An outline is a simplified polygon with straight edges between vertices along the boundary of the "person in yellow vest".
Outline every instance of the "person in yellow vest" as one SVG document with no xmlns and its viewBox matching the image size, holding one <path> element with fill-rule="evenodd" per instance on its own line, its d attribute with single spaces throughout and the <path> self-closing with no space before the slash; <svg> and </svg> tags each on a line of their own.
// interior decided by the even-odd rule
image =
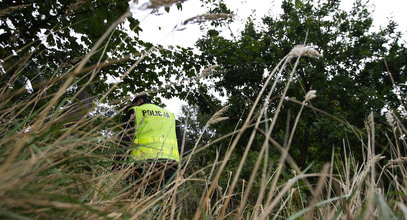
<svg viewBox="0 0 407 220">
<path fill-rule="evenodd" d="M 147 94 L 136 96 L 132 102 L 132 106 L 127 109 L 124 119 L 124 127 L 127 134 L 123 139 L 132 140 L 130 155 L 131 160 L 135 161 L 136 168 L 132 179 L 138 181 L 142 184 L 147 184 L 148 188 L 156 188 L 160 187 L 164 184 L 169 182 L 174 176 L 178 167 L 180 160 L 176 131 L 176 122 L 174 114 L 152 103 Z"/>
</svg>

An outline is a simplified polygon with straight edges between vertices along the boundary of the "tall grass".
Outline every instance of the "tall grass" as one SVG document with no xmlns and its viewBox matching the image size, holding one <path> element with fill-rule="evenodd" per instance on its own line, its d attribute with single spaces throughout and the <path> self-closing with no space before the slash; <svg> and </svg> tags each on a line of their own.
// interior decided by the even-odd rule
<svg viewBox="0 0 407 220">
<path fill-rule="evenodd" d="M 117 24 L 130 14 L 125 14 L 102 36 L 82 62 L 65 73 L 63 83 L 50 79 L 50 84 L 36 88 L 33 93 L 13 92 L 8 85 L 13 85 L 16 79 L 23 74 L 24 68 L 12 73 L 9 81 L 0 88 L 2 97 L 8 97 L 0 103 L 0 153 L 0 216 L 14 219 L 198 219 L 407 219 L 406 195 L 406 156 L 401 154 L 407 150 L 405 138 L 406 129 L 396 114 L 389 113 L 389 129 L 388 142 L 391 158 L 384 158 L 375 151 L 376 124 L 372 114 L 367 118 L 364 136 L 360 138 L 361 148 L 365 149 L 363 163 L 357 162 L 345 139 L 343 146 L 343 158 L 335 158 L 332 151 L 332 160 L 318 172 L 312 173 L 307 169 L 301 170 L 288 152 L 294 139 L 296 128 L 304 108 L 313 107 L 309 104 L 312 98 L 318 98 L 314 91 L 309 91 L 302 102 L 288 99 L 286 93 L 296 72 L 296 68 L 301 56 L 319 57 L 319 53 L 310 47 L 298 46 L 283 58 L 270 74 L 242 125 L 238 125 L 234 132 L 206 143 L 201 143 L 202 132 L 188 155 L 182 158 L 182 163 L 172 183 L 152 192 L 147 192 L 147 182 L 142 180 L 131 181 L 127 178 L 138 165 L 130 159 L 123 161 L 123 169 L 112 170 L 112 164 L 116 163 L 115 154 L 128 154 L 121 144 L 119 133 L 122 127 L 110 117 L 93 113 L 98 106 L 85 106 L 73 100 L 81 91 L 69 96 L 66 89 L 77 82 L 77 73 L 82 72 L 89 58 L 102 44 Z M 288 131 L 287 143 L 282 144 L 273 139 L 273 130 L 277 120 L 286 120 L 280 116 L 281 107 L 288 101 L 293 101 L 301 106 L 293 125 Z M 198 168 L 191 162 L 214 144 L 224 139 L 231 140 L 225 155 L 217 154 L 210 165 Z M 262 146 L 255 159 L 251 177 L 247 182 L 241 181 L 240 176 L 243 168 L 248 162 L 254 138 L 258 133 L 264 136 Z M 270 97 L 279 95 L 280 99 L 271 120 L 266 111 Z M 202 131 L 214 124 L 226 119 L 224 107 L 208 121 Z M 235 161 L 235 147 L 242 142 L 246 144 L 244 153 Z M 280 152 L 279 160 L 273 161 L 267 156 L 273 147 Z M 152 49 L 141 56 L 122 77 L 126 77 Z M 95 98 L 106 102 L 107 95 L 119 85 L 115 83 L 108 92 Z M 276 83 L 286 83 L 282 94 L 275 94 Z M 226 167 L 232 160 L 239 165 L 232 171 Z M 251 132 L 249 140 L 242 140 L 242 134 L 247 131 Z M 96 65 L 93 69 L 86 69 L 90 75 L 100 66 Z M 54 94 L 47 94 L 50 87 L 56 88 Z M 290 63 L 294 64 L 290 70 L 286 65 Z M 268 124 L 264 130 L 259 125 Z M 111 100 L 113 104 L 123 100 Z M 124 109 L 117 109 L 118 115 Z M 268 97 L 261 101 L 264 94 Z"/>
</svg>

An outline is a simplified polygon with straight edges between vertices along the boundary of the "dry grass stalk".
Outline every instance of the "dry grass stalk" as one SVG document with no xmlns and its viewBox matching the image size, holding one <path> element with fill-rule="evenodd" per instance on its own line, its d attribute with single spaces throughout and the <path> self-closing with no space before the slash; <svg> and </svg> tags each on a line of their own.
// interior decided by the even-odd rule
<svg viewBox="0 0 407 220">
<path fill-rule="evenodd" d="M 315 186 L 315 190 L 312 191 L 312 198 L 309 204 L 309 205 L 311 208 L 305 217 L 306 220 L 310 220 L 314 219 L 314 210 L 315 206 L 314 205 L 321 199 L 320 197 L 322 194 L 323 188 L 325 181 L 326 178 L 331 176 L 329 173 L 329 169 L 330 165 L 329 164 L 325 164 L 323 168 L 321 174 L 322 174 L 319 179 L 316 188 Z"/>
<path fill-rule="evenodd" d="M 285 183 L 284 182 L 284 186 L 275 197 L 271 203 L 266 205 L 264 208 L 263 212 L 259 215 L 257 219 L 268 219 L 269 214 L 270 214 L 273 209 L 281 200 L 287 192 L 291 190 L 293 185 L 297 183 L 297 181 L 309 177 L 323 176 L 320 174 L 301 174 L 299 175 L 294 177 L 290 179 Z"/>
<path fill-rule="evenodd" d="M 194 155 L 195 151 L 197 148 L 204 134 L 204 133 L 209 126 L 224 120 L 226 120 L 229 118 L 227 117 L 222 117 L 223 114 L 228 110 L 229 106 L 224 106 L 224 107 L 214 114 L 208 121 L 205 125 L 203 129 L 203 131 L 199 136 L 195 143 L 193 148 L 192 149 L 190 154 L 193 155 Z M 185 172 L 187 167 L 192 157 L 190 156 L 189 156 L 186 161 L 185 166 L 184 164 L 184 169 L 181 170 L 181 177 Z M 204 201 L 208 200 L 209 199 L 205 199 Z"/>
<path fill-rule="evenodd" d="M 220 169 L 215 177 L 215 182 L 217 182 L 220 176 L 221 171 L 223 170 L 225 166 L 227 161 L 230 157 L 232 153 L 243 133 L 248 127 L 253 115 L 262 95 L 265 91 L 269 83 L 273 77 L 275 73 L 279 70 L 279 71 L 271 89 L 269 90 L 268 98 L 271 97 L 271 93 L 273 92 L 276 85 L 283 70 L 287 63 L 286 57 L 281 60 L 273 70 L 267 79 L 265 83 L 261 89 L 241 129 L 233 140 L 233 141 L 225 157 L 225 159 L 221 165 Z M 256 134 L 256 131 L 259 127 L 261 121 L 261 117 L 257 117 L 256 123 L 249 140 L 247 144 L 238 168 L 235 175 L 230 188 L 228 191 L 228 195 L 232 195 L 245 161 L 249 152 L 250 148 Z M 221 211 L 218 218 L 223 218 L 229 203 L 231 196 L 227 196 L 227 198 L 224 203 Z M 262 107 L 259 116 L 265 111 L 267 105 L 263 105 L 263 109 Z M 209 197 L 213 191 L 213 187 L 208 190 L 207 197 Z M 200 214 L 198 210 L 194 218 L 197 219 Z M 238 212 L 243 209 L 240 207 Z M 267 134 L 266 137 L 270 137 Z M 243 208 L 243 205 L 239 206 Z"/>
<path fill-rule="evenodd" d="M 268 193 L 266 202 L 266 206 L 271 203 L 272 203 L 272 196 L 276 190 L 277 182 L 279 178 L 283 168 L 286 159 L 288 154 L 288 151 L 291 145 L 292 139 L 293 139 L 295 130 L 298 123 L 304 107 L 306 102 L 302 102 L 301 108 L 297 116 L 292 129 L 287 145 L 284 150 L 280 158 L 279 164 L 275 176 L 274 176 Z M 296 61 L 288 79 L 282 95 L 278 104 L 275 114 L 273 118 L 271 127 L 268 132 L 266 137 L 270 136 L 278 117 L 281 108 L 286 96 L 288 89 L 293 77 L 299 62 L 299 56 Z M 290 55 L 287 55 L 286 60 L 286 61 L 290 60 Z"/>
<path fill-rule="evenodd" d="M 407 157 L 402 157 L 394 159 L 388 161 L 388 164 L 395 164 L 406 163 L 407 161 Z"/>
<path fill-rule="evenodd" d="M 283 58 L 275 68 L 267 79 L 255 102 L 243 127 L 244 127 L 251 118 L 251 116 L 259 98 L 264 91 L 274 73 L 276 73 L 277 69 L 280 68 L 280 70 L 267 96 L 267 100 L 269 100 L 282 72 L 285 68 L 291 56 L 287 54 L 287 56 Z M 273 118 L 269 129 L 266 136 L 266 140 L 264 140 L 262 147 L 261 152 L 265 151 L 266 146 L 268 146 L 268 137 L 270 137 L 278 117 L 281 108 L 290 84 L 296 70 L 299 60 L 297 59 L 288 79 L 282 95 L 279 102 Z M 229 195 L 231 195 L 237 182 L 239 176 L 250 149 L 252 143 L 258 127 L 261 116 L 257 118 L 256 126 L 251 135 L 244 152 L 240 163 L 229 191 Z M 230 200 L 230 196 L 226 200 L 224 205 L 220 214 L 220 218 L 223 218 L 224 216 Z M 252 177 L 249 182 L 248 189 L 246 193 L 245 197 L 247 197 L 249 193 L 253 183 Z M 245 202 L 244 198 L 243 201 L 238 210 L 238 215 L 241 215 Z M 267 101 L 262 107 L 259 116 L 263 115 L 262 112 L 264 112 L 267 106 Z M 272 187 L 270 188 L 274 189 L 277 180 L 279 175 L 279 173 L 273 181 Z M 269 193 L 266 204 L 270 203 L 271 194 L 273 190 L 272 189 Z M 232 144 L 236 144 L 240 137 L 238 135 L 236 139 Z M 258 166 L 256 166 L 255 173 Z M 280 172 L 282 167 L 279 168 Z M 235 148 L 231 148 L 232 151 Z M 279 66 L 283 63 L 281 67 Z"/>
</svg>

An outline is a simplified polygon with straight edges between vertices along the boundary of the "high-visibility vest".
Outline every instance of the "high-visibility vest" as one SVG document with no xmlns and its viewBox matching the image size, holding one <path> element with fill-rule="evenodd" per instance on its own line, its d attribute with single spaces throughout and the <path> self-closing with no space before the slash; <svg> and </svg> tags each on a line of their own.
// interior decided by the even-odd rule
<svg viewBox="0 0 407 220">
<path fill-rule="evenodd" d="M 145 104 L 129 108 L 134 110 L 135 116 L 135 130 L 134 147 L 129 154 L 136 160 L 159 159 L 171 159 L 179 162 L 180 160 L 176 135 L 175 124 L 175 116 L 171 112 L 152 104 Z"/>
</svg>

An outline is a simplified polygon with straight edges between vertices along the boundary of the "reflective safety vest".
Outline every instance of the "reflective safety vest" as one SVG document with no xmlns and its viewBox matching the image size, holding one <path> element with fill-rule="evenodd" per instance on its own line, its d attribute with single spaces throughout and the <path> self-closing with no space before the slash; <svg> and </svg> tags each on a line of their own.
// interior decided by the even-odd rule
<svg viewBox="0 0 407 220">
<path fill-rule="evenodd" d="M 175 122 L 175 116 L 171 112 L 152 104 L 145 104 L 129 108 L 134 110 L 135 116 L 135 136 L 134 141 L 135 147 L 131 150 L 130 155 L 136 160 L 159 159 L 171 159 L 179 162 L 180 160 L 176 135 Z"/>
</svg>

